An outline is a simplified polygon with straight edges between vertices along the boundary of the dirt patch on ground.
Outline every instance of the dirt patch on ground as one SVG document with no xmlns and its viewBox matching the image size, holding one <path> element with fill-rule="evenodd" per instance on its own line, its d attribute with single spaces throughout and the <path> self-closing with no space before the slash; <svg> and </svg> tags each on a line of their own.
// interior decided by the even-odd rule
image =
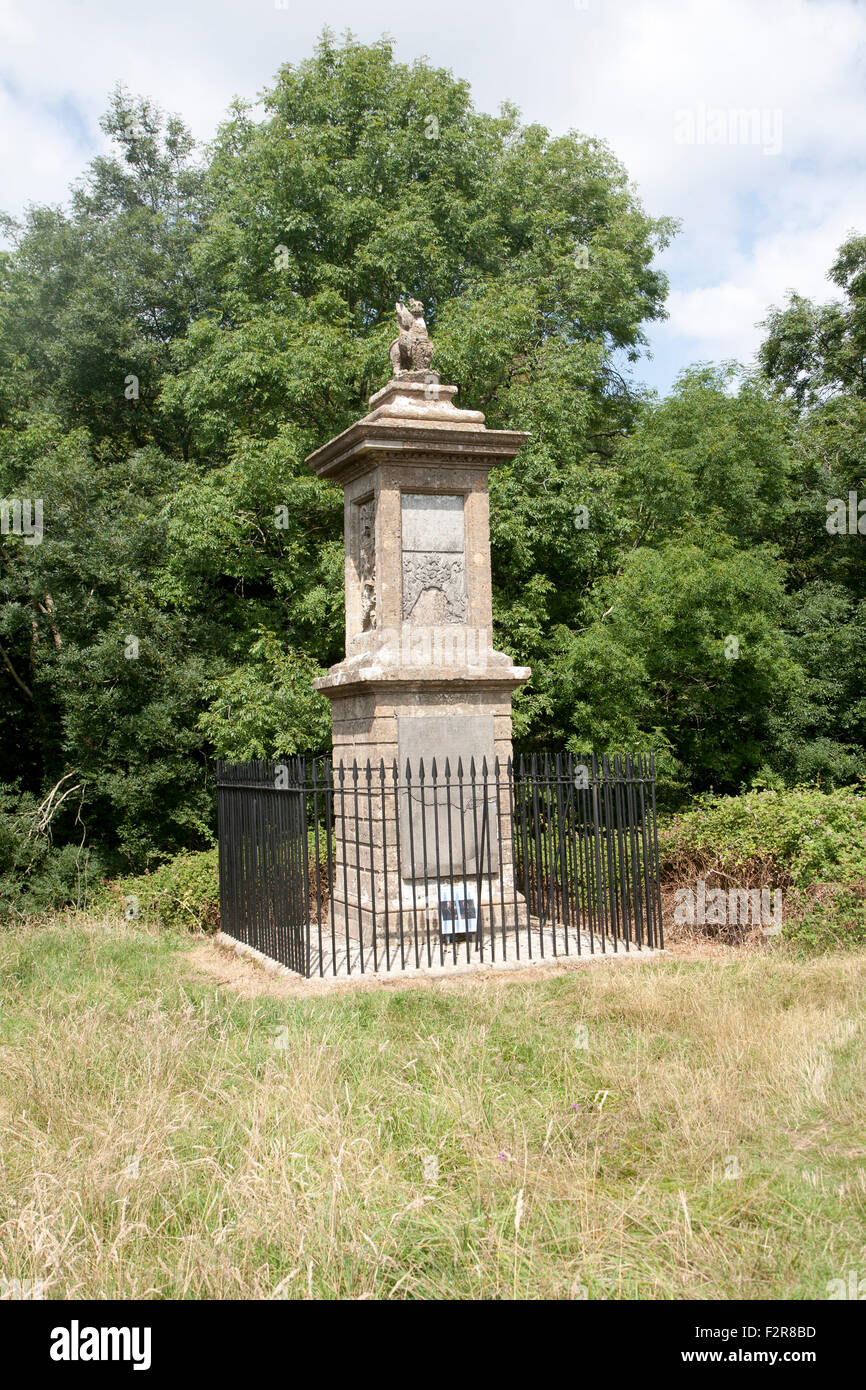
<svg viewBox="0 0 866 1390">
<path fill-rule="evenodd" d="M 188 953 L 187 960 L 197 972 L 206 976 L 219 986 L 223 986 L 243 997 L 280 996 L 290 992 L 286 988 L 289 978 L 272 974 L 252 960 L 236 955 L 209 942 L 196 947 Z"/>
</svg>

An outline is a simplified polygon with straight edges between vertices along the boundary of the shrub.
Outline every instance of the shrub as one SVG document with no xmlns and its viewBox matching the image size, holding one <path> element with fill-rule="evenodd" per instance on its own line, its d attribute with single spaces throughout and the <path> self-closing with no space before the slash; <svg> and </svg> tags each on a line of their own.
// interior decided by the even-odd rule
<svg viewBox="0 0 866 1390">
<path fill-rule="evenodd" d="M 205 851 L 179 854 L 156 869 L 143 875 L 104 882 L 93 904 L 97 907 L 113 908 L 150 926 L 191 931 L 216 932 L 220 925 L 218 849 L 214 847 Z M 327 837 L 320 833 L 318 847 L 318 880 L 314 833 L 310 829 L 308 865 L 311 885 L 319 884 L 325 911 L 328 901 Z"/>
<path fill-rule="evenodd" d="M 660 873 L 667 886 L 705 880 L 708 886 L 772 887 L 785 889 L 783 938 L 793 946 L 811 951 L 866 944 L 866 796 L 852 787 L 823 792 L 812 787 L 787 790 L 761 790 L 737 796 L 706 796 L 659 828 Z M 741 941 L 747 933 L 712 926 L 701 927 L 701 934 Z"/>
<path fill-rule="evenodd" d="M 155 870 L 144 875 L 116 880 L 106 884 L 100 898 L 102 905 L 114 905 L 130 917 L 135 917 L 146 924 L 168 929 L 213 932 L 219 928 L 219 895 L 218 852 L 215 847 L 204 851 L 179 854 Z"/>
<path fill-rule="evenodd" d="M 666 879 L 705 876 L 714 871 L 740 881 L 748 874 L 753 882 L 804 888 L 820 882 L 851 883 L 866 875 L 866 796 L 852 787 L 825 792 L 812 788 L 798 788 L 784 791 L 770 790 L 756 791 L 737 796 L 703 795 L 694 806 L 660 827 L 659 843 L 662 873 Z"/>
<path fill-rule="evenodd" d="M 784 930 L 785 939 L 794 946 L 810 952 L 841 948 L 866 946 L 866 877 L 851 884 L 825 883 L 813 885 L 799 900 L 793 903 Z"/>
</svg>

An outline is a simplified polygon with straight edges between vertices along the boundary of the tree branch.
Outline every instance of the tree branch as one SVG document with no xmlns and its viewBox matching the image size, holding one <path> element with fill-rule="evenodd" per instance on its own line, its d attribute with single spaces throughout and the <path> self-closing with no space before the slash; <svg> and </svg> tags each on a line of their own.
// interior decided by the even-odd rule
<svg viewBox="0 0 866 1390">
<path fill-rule="evenodd" d="M 0 644 L 0 654 L 14 681 L 30 700 L 34 699 L 33 693 L 27 685 L 17 673 L 14 668 L 2 644 Z"/>
</svg>

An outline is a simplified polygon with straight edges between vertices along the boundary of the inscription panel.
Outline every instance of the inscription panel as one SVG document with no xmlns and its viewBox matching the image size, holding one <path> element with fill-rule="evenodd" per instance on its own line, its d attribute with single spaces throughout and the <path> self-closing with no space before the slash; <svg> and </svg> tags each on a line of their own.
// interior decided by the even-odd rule
<svg viewBox="0 0 866 1390">
<path fill-rule="evenodd" d="M 402 852 L 402 876 L 405 880 L 442 877 L 462 873 L 498 873 L 498 827 L 493 769 L 494 723 L 492 714 L 398 716 L 398 764 L 401 785 L 406 779 L 407 760 L 411 769 L 411 792 L 400 793 L 400 825 Z M 482 761 L 486 756 L 488 769 L 487 797 L 484 789 Z M 436 789 L 430 786 L 434 758 L 437 771 Z M 445 782 L 445 760 L 449 759 L 450 785 Z M 475 783 L 473 788 L 469 767 L 475 758 Z M 426 782 L 422 788 L 419 777 L 422 758 Z M 458 760 L 462 761 L 462 787 L 458 774 Z M 410 853 L 410 843 L 414 860 L 414 873 Z"/>
</svg>

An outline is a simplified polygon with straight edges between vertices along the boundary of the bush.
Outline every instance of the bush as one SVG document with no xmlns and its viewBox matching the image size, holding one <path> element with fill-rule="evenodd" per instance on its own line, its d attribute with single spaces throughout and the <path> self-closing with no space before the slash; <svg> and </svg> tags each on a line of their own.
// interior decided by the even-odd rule
<svg viewBox="0 0 866 1390">
<path fill-rule="evenodd" d="M 702 796 L 694 806 L 659 827 L 660 875 L 668 886 L 690 884 L 702 878 L 709 886 L 785 889 L 784 940 L 808 951 L 866 945 L 866 796 L 853 787 L 824 792 L 814 788 L 798 788 L 790 790 L 761 790 L 737 796 Z M 702 929 L 704 934 L 720 937 L 724 934 L 714 925 Z"/>
<path fill-rule="evenodd" d="M 152 872 L 140 876 L 121 879 L 106 884 L 99 900 L 104 905 L 114 905 L 127 916 L 157 927 L 177 930 L 214 932 L 219 928 L 219 895 L 218 850 L 214 848 L 205 851 L 180 854 Z"/>
<path fill-rule="evenodd" d="M 806 952 L 824 951 L 834 949 L 866 946 L 866 877 L 851 884 L 817 884 L 792 905 L 784 931 L 785 939 L 792 945 L 801 947 Z"/>
<path fill-rule="evenodd" d="M 866 875 L 866 796 L 852 787 L 825 792 L 810 787 L 783 791 L 769 790 L 751 792 L 738 796 L 701 796 L 694 806 L 660 827 L 659 842 L 662 873 L 666 879 L 702 876 L 715 872 L 741 882 L 747 874 L 753 882 L 802 888 L 822 882 L 851 883 Z"/>
</svg>

